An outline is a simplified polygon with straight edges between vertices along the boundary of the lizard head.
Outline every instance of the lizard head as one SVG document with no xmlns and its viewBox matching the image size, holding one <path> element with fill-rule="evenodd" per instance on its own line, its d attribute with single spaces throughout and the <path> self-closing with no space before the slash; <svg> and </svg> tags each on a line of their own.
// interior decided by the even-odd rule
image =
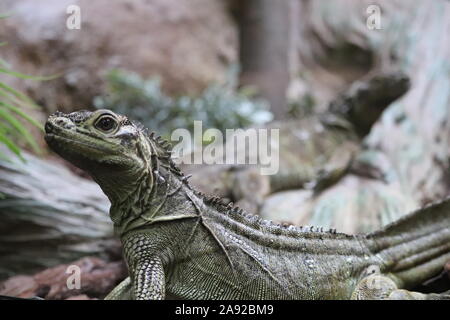
<svg viewBox="0 0 450 320">
<path fill-rule="evenodd" d="M 125 192 L 128 187 L 139 177 L 144 173 L 149 165 L 151 149 L 140 125 L 132 122 L 126 117 L 107 110 L 98 110 L 93 112 L 87 111 L 80 111 L 67 114 L 57 112 L 49 117 L 45 125 L 45 139 L 50 148 L 62 157 L 81 169 L 89 173 L 100 186 L 108 197 L 113 197 Z M 110 185 L 114 185 L 113 191 Z"/>
<path fill-rule="evenodd" d="M 393 71 L 376 74 L 365 80 L 357 81 L 350 86 L 349 90 L 344 93 L 335 100 L 329 104 L 329 111 L 342 115 L 352 123 L 360 137 L 366 136 L 370 131 L 373 126 L 379 119 L 385 110 L 395 101 L 400 98 L 408 92 L 411 86 L 410 76 L 400 71 Z"/>
</svg>

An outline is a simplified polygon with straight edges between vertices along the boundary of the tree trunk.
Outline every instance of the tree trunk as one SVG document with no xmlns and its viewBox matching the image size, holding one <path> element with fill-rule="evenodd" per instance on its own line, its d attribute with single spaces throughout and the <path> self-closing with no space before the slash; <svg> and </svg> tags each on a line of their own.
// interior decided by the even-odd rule
<svg viewBox="0 0 450 320">
<path fill-rule="evenodd" d="M 290 25 L 291 17 L 292 0 L 248 0 L 241 1 L 239 10 L 240 40 L 240 60 L 242 69 L 241 82 L 244 85 L 251 85 L 256 87 L 260 95 L 270 103 L 272 112 L 274 113 L 275 119 L 281 119 L 286 116 L 287 108 L 286 94 L 290 79 L 289 70 L 289 56 L 291 41 L 291 29 Z"/>
</svg>

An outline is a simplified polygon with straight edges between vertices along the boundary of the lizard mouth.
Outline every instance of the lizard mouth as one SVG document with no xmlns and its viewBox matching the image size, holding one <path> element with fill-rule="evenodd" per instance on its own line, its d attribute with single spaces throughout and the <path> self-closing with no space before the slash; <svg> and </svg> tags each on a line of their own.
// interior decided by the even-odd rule
<svg viewBox="0 0 450 320">
<path fill-rule="evenodd" d="M 44 138 L 50 149 L 66 160 L 72 163 L 79 168 L 91 173 L 98 173 L 107 170 L 120 170 L 127 169 L 136 163 L 132 153 L 128 152 L 127 148 L 121 144 L 121 139 L 109 136 L 105 136 L 82 124 L 78 124 L 68 117 L 59 115 L 51 115 L 44 126 L 45 132 Z"/>
<path fill-rule="evenodd" d="M 45 124 L 44 128 L 45 130 L 45 134 L 44 139 L 51 149 L 69 161 L 73 161 L 75 158 L 79 160 L 85 159 L 86 160 L 100 161 L 104 156 L 113 155 L 115 154 L 114 150 L 105 146 L 96 144 L 91 137 L 89 137 L 82 133 L 77 132 L 74 123 L 58 121 L 58 119 L 52 120 L 49 119 Z"/>
</svg>

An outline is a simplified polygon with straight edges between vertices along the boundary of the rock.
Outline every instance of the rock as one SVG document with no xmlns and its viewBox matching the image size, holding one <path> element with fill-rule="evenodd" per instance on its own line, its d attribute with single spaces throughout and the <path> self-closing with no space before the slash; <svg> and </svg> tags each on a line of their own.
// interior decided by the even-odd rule
<svg viewBox="0 0 450 320">
<path fill-rule="evenodd" d="M 446 274 L 449 280 L 450 280 L 450 260 L 449 263 L 448 261 L 444 267 L 444 271 Z"/>
<path fill-rule="evenodd" d="M 72 296 L 64 300 L 95 300 L 90 298 L 86 295 L 78 295 L 76 296 Z"/>
<path fill-rule="evenodd" d="M 55 299 L 85 300 L 93 298 L 102 298 L 108 294 L 118 283 L 126 277 L 127 271 L 124 261 L 108 262 L 101 259 L 93 257 L 86 257 L 68 264 L 63 264 L 47 269 L 32 276 L 26 276 L 20 275 L 9 278 L 0 284 L 0 294 L 10 296 L 24 298 L 39 297 L 50 300 Z M 76 266 L 80 268 L 80 289 L 69 288 L 68 283 L 72 283 L 70 277 L 75 273 L 68 268 L 71 266 Z"/>
<path fill-rule="evenodd" d="M 418 208 L 419 204 L 399 190 L 398 183 L 387 184 L 379 180 L 349 174 L 342 178 L 339 183 L 330 187 L 319 194 L 315 194 L 308 190 L 285 191 L 272 194 L 266 200 L 260 212 L 261 216 L 266 219 L 297 225 L 310 225 L 336 229 L 340 232 L 352 234 L 372 232 L 398 219 L 402 216 Z"/>
<path fill-rule="evenodd" d="M 260 215 L 263 219 L 272 220 L 281 223 L 287 223 L 291 224 L 304 225 L 308 224 L 309 215 L 305 215 L 303 211 L 299 211 L 299 208 L 304 207 L 308 200 L 312 195 L 312 191 L 308 190 L 293 190 L 291 191 L 284 191 L 275 193 L 267 197 L 260 211 Z"/>
<path fill-rule="evenodd" d="M 104 88 L 103 75 L 112 68 L 122 68 L 137 72 L 145 77 L 160 75 L 164 89 L 172 93 L 193 93 L 199 91 L 212 81 L 224 79 L 229 64 L 237 59 L 237 30 L 227 10 L 225 2 L 220 0 L 166 0 L 140 1 L 122 0 L 112 2 L 105 0 L 90 1 L 84 0 L 43 0 L 38 2 L 22 0 L 5 0 L 0 6 L 0 12 L 9 12 L 13 13 L 10 17 L 1 20 L 0 39 L 9 43 L 2 48 L 2 58 L 10 63 L 12 69 L 26 74 L 39 75 L 62 74 L 57 79 L 46 82 L 10 79 L 9 83 L 13 83 L 17 89 L 22 89 L 49 111 L 58 109 L 67 111 L 91 106 L 93 97 L 101 93 Z M 68 30 L 65 22 L 69 17 L 66 10 L 69 5 L 78 5 L 81 11 L 81 30 Z"/>
<path fill-rule="evenodd" d="M 0 161 L 0 193 L 2 197 L 0 204 L 0 279 L 17 274 L 29 274 L 45 268 L 75 260 L 85 256 L 98 256 L 109 261 L 119 259 L 121 255 L 121 245 L 119 240 L 113 233 L 113 226 L 108 214 L 110 203 L 97 184 L 90 180 L 78 177 L 60 163 L 46 159 L 40 159 L 23 151 L 26 162 L 22 162 L 2 147 L 0 152 L 10 158 L 12 162 Z"/>
</svg>

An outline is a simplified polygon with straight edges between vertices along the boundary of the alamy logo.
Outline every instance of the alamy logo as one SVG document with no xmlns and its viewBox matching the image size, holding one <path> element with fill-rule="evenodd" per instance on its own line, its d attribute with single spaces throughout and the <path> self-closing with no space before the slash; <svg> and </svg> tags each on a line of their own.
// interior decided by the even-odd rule
<svg viewBox="0 0 450 320">
<path fill-rule="evenodd" d="M 66 20 L 66 25 L 67 29 L 72 30 L 77 30 L 81 29 L 81 10 L 79 6 L 75 5 L 69 5 L 66 10 L 66 13 L 70 15 L 69 16 Z"/>
<path fill-rule="evenodd" d="M 220 130 L 213 128 L 208 129 L 203 132 L 202 121 L 194 121 L 194 136 L 186 129 L 181 128 L 174 130 L 171 136 L 171 141 L 175 141 L 179 142 L 173 148 L 174 161 L 180 164 L 218 164 L 241 165 L 258 165 L 261 175 L 272 175 L 277 173 L 279 169 L 279 129 L 256 128 L 242 129 L 226 129 L 225 137 Z M 205 140 L 208 144 L 204 145 Z"/>
<path fill-rule="evenodd" d="M 76 289 L 80 289 L 81 287 L 81 270 L 79 266 L 75 265 L 70 265 L 66 270 L 66 274 L 70 274 L 66 281 L 67 288 L 71 290 Z"/>
<path fill-rule="evenodd" d="M 366 22 L 367 28 L 370 30 L 380 30 L 381 28 L 381 10 L 380 6 L 376 5 L 371 5 L 367 7 L 366 12 L 368 15 Z"/>
</svg>

